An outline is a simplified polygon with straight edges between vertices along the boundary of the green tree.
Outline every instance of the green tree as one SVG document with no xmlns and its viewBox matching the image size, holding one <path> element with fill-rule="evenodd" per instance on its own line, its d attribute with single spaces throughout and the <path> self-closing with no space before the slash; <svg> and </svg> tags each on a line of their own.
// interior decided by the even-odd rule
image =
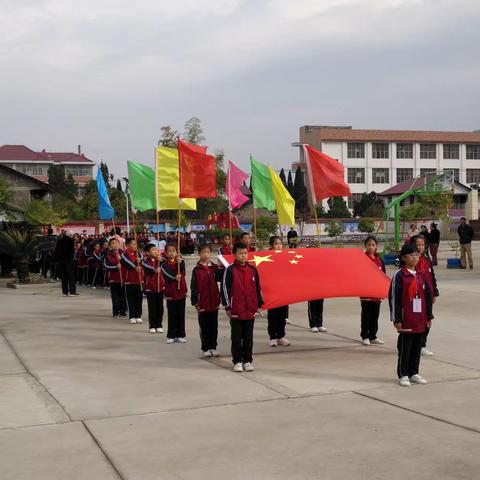
<svg viewBox="0 0 480 480">
<path fill-rule="evenodd" d="M 330 207 L 328 214 L 328 218 L 351 218 L 351 215 L 348 209 L 348 207 L 343 197 L 331 197 L 328 202 Z"/>
<path fill-rule="evenodd" d="M 287 189 L 292 197 L 293 199 L 294 191 L 294 187 L 291 170 L 290 170 L 288 174 L 287 185 Z"/>
<path fill-rule="evenodd" d="M 307 189 L 304 182 L 304 175 L 299 165 L 295 173 L 295 179 L 293 187 L 293 198 L 296 202 L 295 204 L 296 208 L 300 213 L 305 214 L 308 209 L 308 194 Z"/>
<path fill-rule="evenodd" d="M 280 171 L 279 176 L 282 181 L 282 182 L 285 187 L 287 187 L 287 181 L 284 169 L 282 168 Z"/>
<path fill-rule="evenodd" d="M 376 218 L 384 217 L 385 213 L 385 209 L 383 205 L 377 204 L 371 204 L 365 211 L 364 215 L 365 217 Z"/>
<path fill-rule="evenodd" d="M 116 189 L 120 191 L 120 192 L 124 192 L 123 191 L 121 183 L 121 180 L 119 179 L 117 179 L 117 182 Z"/>
<path fill-rule="evenodd" d="M 359 221 L 358 226 L 360 232 L 367 233 L 373 233 L 375 229 L 375 225 L 373 221 L 371 219 L 364 217 Z"/>
<path fill-rule="evenodd" d="M 50 165 L 47 172 L 49 185 L 54 193 L 62 194 L 66 194 L 68 191 L 68 187 L 66 182 L 65 171 L 64 166 L 60 165 Z"/>
<path fill-rule="evenodd" d="M 376 215 L 372 215 L 373 212 L 381 212 L 379 216 L 383 216 L 384 209 L 384 205 L 382 199 L 378 197 L 374 191 L 370 193 L 363 193 L 359 202 L 354 202 L 353 209 L 353 215 L 361 217 L 366 216 L 378 216 Z M 371 213 L 367 214 L 367 210 L 370 208 Z M 371 208 L 369 207 L 377 207 L 375 208 Z"/>
<path fill-rule="evenodd" d="M 85 188 L 85 193 L 83 197 L 80 202 L 80 206 L 84 216 L 84 218 L 91 219 L 98 219 L 98 198 L 96 182 L 93 178 L 90 182 L 88 182 Z"/>
<path fill-rule="evenodd" d="M 178 131 L 173 129 L 170 125 L 160 127 L 161 135 L 158 141 L 158 146 L 162 146 L 172 148 L 176 148 L 179 136 Z"/>
<path fill-rule="evenodd" d="M 102 160 L 100 163 L 100 168 L 107 188 L 110 188 L 111 186 L 109 181 L 113 179 L 113 175 L 110 175 L 108 167 L 108 165 Z"/>
<path fill-rule="evenodd" d="M 205 137 L 203 135 L 203 130 L 201 124 L 201 120 L 197 117 L 193 117 L 185 122 L 184 129 L 183 137 L 188 143 L 195 144 L 200 144 L 205 141 Z"/>
<path fill-rule="evenodd" d="M 32 225 L 62 225 L 67 219 L 67 212 L 63 210 L 59 211 L 53 206 L 51 202 L 38 199 L 34 199 L 24 205 L 23 215 L 26 221 Z"/>
<path fill-rule="evenodd" d="M 274 235 L 277 229 L 277 224 L 275 219 L 267 216 L 260 216 L 257 220 L 256 224 L 258 225 L 256 229 L 257 233 L 257 238 L 264 243 L 269 240 L 270 236 Z"/>
<path fill-rule="evenodd" d="M 329 236 L 338 240 L 338 236 L 342 234 L 343 232 L 343 228 L 341 223 L 337 221 L 333 220 L 327 225 L 326 230 Z"/>
<path fill-rule="evenodd" d="M 0 215 L 4 215 L 8 220 L 13 220 L 14 214 L 10 204 L 13 198 L 13 192 L 11 191 L 7 182 L 4 178 L 0 178 Z"/>
<path fill-rule="evenodd" d="M 65 187 L 66 189 L 64 193 L 63 191 L 63 195 L 74 200 L 76 199 L 77 193 L 77 186 L 73 176 L 71 173 L 69 173 L 65 182 Z"/>
</svg>

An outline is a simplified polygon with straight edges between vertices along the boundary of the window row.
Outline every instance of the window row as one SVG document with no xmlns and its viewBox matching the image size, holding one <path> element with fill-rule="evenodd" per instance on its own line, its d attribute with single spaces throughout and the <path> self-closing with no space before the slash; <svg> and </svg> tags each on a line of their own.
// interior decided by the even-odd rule
<svg viewBox="0 0 480 480">
<path fill-rule="evenodd" d="M 365 158 L 365 143 L 357 142 L 351 142 L 347 144 L 347 158 Z M 396 143 L 396 159 L 413 159 L 414 143 Z M 389 143 L 372 143 L 372 158 L 383 159 L 389 158 Z M 424 143 L 426 144 L 420 144 L 420 159 L 437 159 L 437 144 Z M 460 144 L 443 144 L 443 159 L 460 159 Z M 466 159 L 480 159 L 480 144 L 466 144 Z"/>
<path fill-rule="evenodd" d="M 71 174 L 74 176 L 92 176 L 92 167 L 86 166 L 68 166 L 66 167 L 65 168 L 65 174 L 67 175 Z"/>
<path fill-rule="evenodd" d="M 39 176 L 46 175 L 47 173 L 46 169 L 40 166 L 25 166 L 21 165 L 23 166 L 17 166 L 17 171 L 30 176 Z"/>
</svg>

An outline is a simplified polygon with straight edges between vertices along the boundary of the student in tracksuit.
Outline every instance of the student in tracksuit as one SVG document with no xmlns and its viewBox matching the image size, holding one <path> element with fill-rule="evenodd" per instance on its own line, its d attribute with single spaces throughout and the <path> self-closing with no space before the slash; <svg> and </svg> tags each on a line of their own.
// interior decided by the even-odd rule
<svg viewBox="0 0 480 480">
<path fill-rule="evenodd" d="M 234 263 L 225 269 L 222 284 L 222 302 L 230 319 L 231 329 L 231 340 L 232 358 L 235 373 L 245 371 L 250 372 L 254 370 L 252 362 L 254 319 L 263 304 L 259 275 L 257 269 L 248 262 L 248 247 L 242 243 L 236 243 L 233 248 L 233 252 L 235 259 Z"/>
<path fill-rule="evenodd" d="M 140 265 L 142 258 L 141 254 L 137 251 L 137 242 L 135 238 L 127 238 L 126 243 L 126 249 L 121 253 L 122 275 L 125 291 L 130 324 L 142 324 L 142 305 L 143 299 L 142 284 L 143 282 L 142 269 Z"/>
<path fill-rule="evenodd" d="M 437 282 L 432 261 L 426 255 L 426 245 L 424 237 L 422 235 L 419 235 L 412 237 L 411 242 L 415 247 L 417 252 L 419 253 L 419 261 L 416 267 L 416 271 L 420 271 L 423 275 L 430 289 L 432 296 L 432 303 L 436 303 L 436 299 L 439 295 L 439 291 L 437 287 Z M 421 354 L 427 356 L 433 356 L 433 352 L 427 349 L 427 337 L 430 329 L 427 327 L 425 331 Z"/>
<path fill-rule="evenodd" d="M 267 314 L 268 324 L 268 332 L 270 339 L 270 347 L 284 346 L 288 346 L 291 344 L 286 337 L 286 322 L 288 317 L 289 311 L 288 305 L 284 305 L 273 309 L 269 309 Z M 282 250 L 283 248 L 282 239 L 278 236 L 272 236 L 269 241 L 270 245 L 270 250 Z"/>
<path fill-rule="evenodd" d="M 392 321 L 399 334 L 397 343 L 398 353 L 397 373 L 400 386 L 410 387 L 411 383 L 426 384 L 427 382 L 419 373 L 419 368 L 422 346 L 426 327 L 430 328 L 433 317 L 432 310 L 432 295 L 422 273 L 415 270 L 420 257 L 411 243 L 403 245 L 400 254 L 401 266 L 392 279 L 389 294 L 389 302 Z"/>
<path fill-rule="evenodd" d="M 104 267 L 107 273 L 107 280 L 110 286 L 112 305 L 112 313 L 113 317 L 125 317 L 127 309 L 124 286 L 123 287 L 123 282 L 120 257 L 122 252 L 119 248 L 119 242 L 114 236 L 108 243 L 108 249 L 104 257 Z"/>
<path fill-rule="evenodd" d="M 218 254 L 221 255 L 231 255 L 232 253 L 232 247 L 230 235 L 225 235 L 223 241 L 223 245 L 219 249 Z"/>
<path fill-rule="evenodd" d="M 89 261 L 91 273 L 91 288 L 95 289 L 103 284 L 103 259 L 101 245 L 100 243 L 95 243 Z"/>
<path fill-rule="evenodd" d="M 167 243 L 165 247 L 165 260 L 162 262 L 161 267 L 165 282 L 165 294 L 167 306 L 168 324 L 167 338 L 166 343 L 171 344 L 176 342 L 181 343 L 186 343 L 185 320 L 185 315 L 187 288 L 185 277 L 185 263 L 177 251 L 177 246 L 173 243 Z"/>
<path fill-rule="evenodd" d="M 363 345 L 368 346 L 372 344 L 384 344 L 384 341 L 377 337 L 378 327 L 378 320 L 380 311 L 380 307 L 382 299 L 378 298 L 361 298 L 361 336 Z M 377 252 L 377 241 L 375 237 L 368 235 L 364 242 L 366 255 L 375 265 L 379 269 L 386 273 L 384 262 Z"/>
<path fill-rule="evenodd" d="M 319 299 L 308 301 L 308 316 L 310 329 L 312 333 L 327 332 L 327 329 L 323 325 L 323 317 L 324 299 Z"/>
<path fill-rule="evenodd" d="M 217 349 L 218 325 L 218 313 L 220 302 L 220 298 L 217 281 L 221 281 L 223 271 L 215 264 L 210 261 L 211 253 L 211 247 L 208 245 L 200 245 L 199 250 L 200 260 L 194 268 L 192 272 L 190 291 L 191 291 L 191 304 L 197 309 L 200 333 L 201 345 L 201 350 L 205 358 L 219 355 Z"/>
<path fill-rule="evenodd" d="M 155 244 L 147 244 L 145 248 L 146 255 L 141 263 L 144 270 L 144 278 L 145 290 L 147 298 L 149 322 L 149 333 L 163 333 L 163 312 L 164 314 L 163 300 L 165 285 L 164 279 L 161 270 L 161 264 L 163 260 Z"/>
</svg>

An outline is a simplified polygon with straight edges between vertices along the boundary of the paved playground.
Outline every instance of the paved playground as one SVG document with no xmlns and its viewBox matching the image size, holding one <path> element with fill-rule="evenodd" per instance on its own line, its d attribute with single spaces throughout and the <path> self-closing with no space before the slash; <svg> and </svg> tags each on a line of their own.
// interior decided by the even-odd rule
<svg viewBox="0 0 480 480">
<path fill-rule="evenodd" d="M 359 299 L 338 299 L 325 301 L 325 334 L 309 333 L 305 304 L 291 306 L 288 336 L 293 346 L 269 349 L 265 318 L 257 320 L 255 334 L 255 373 L 234 374 L 229 355 L 229 329 L 225 314 L 220 315 L 220 359 L 200 359 L 197 319 L 192 308 L 187 309 L 188 344 L 165 345 L 165 336 L 146 334 L 147 324 L 135 325 L 110 317 L 109 291 L 81 289 L 79 298 L 63 298 L 58 284 L 13 290 L 0 288 L 0 479 L 5 480 L 67 480 L 275 479 L 474 479 L 480 476 L 480 257 L 474 271 L 448 271 L 443 267 L 448 248 L 441 249 L 441 265 L 437 271 L 441 296 L 434 310 L 436 316 L 428 344 L 436 356 L 422 360 L 421 372 L 431 383 L 426 386 L 398 387 L 395 376 L 396 335 L 390 323 L 386 303 L 382 305 L 379 336 L 386 341 L 384 346 L 363 347 L 359 341 Z"/>
</svg>

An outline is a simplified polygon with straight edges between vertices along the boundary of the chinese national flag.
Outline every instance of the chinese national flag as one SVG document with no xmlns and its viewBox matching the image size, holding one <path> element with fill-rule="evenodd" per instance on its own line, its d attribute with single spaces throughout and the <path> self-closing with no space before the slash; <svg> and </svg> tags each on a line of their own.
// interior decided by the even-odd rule
<svg viewBox="0 0 480 480">
<path fill-rule="evenodd" d="M 346 248 L 342 249 L 318 248 L 271 250 L 249 253 L 249 261 L 257 267 L 265 303 L 263 308 L 268 309 L 315 299 L 342 297 L 387 298 L 390 283 L 389 279 L 360 249 Z M 233 262 L 233 255 L 219 256 L 223 264 L 227 266 Z"/>
<path fill-rule="evenodd" d="M 338 197 L 351 196 L 350 188 L 344 179 L 344 167 L 340 162 L 317 150 L 308 145 L 304 145 L 307 168 L 313 199 L 313 204 L 316 204 L 322 200 L 328 198 L 338 196 Z"/>
<path fill-rule="evenodd" d="M 178 143 L 180 182 L 180 198 L 216 198 L 216 162 L 215 157 L 206 153 L 207 148 L 191 144 L 179 139 Z"/>
</svg>

